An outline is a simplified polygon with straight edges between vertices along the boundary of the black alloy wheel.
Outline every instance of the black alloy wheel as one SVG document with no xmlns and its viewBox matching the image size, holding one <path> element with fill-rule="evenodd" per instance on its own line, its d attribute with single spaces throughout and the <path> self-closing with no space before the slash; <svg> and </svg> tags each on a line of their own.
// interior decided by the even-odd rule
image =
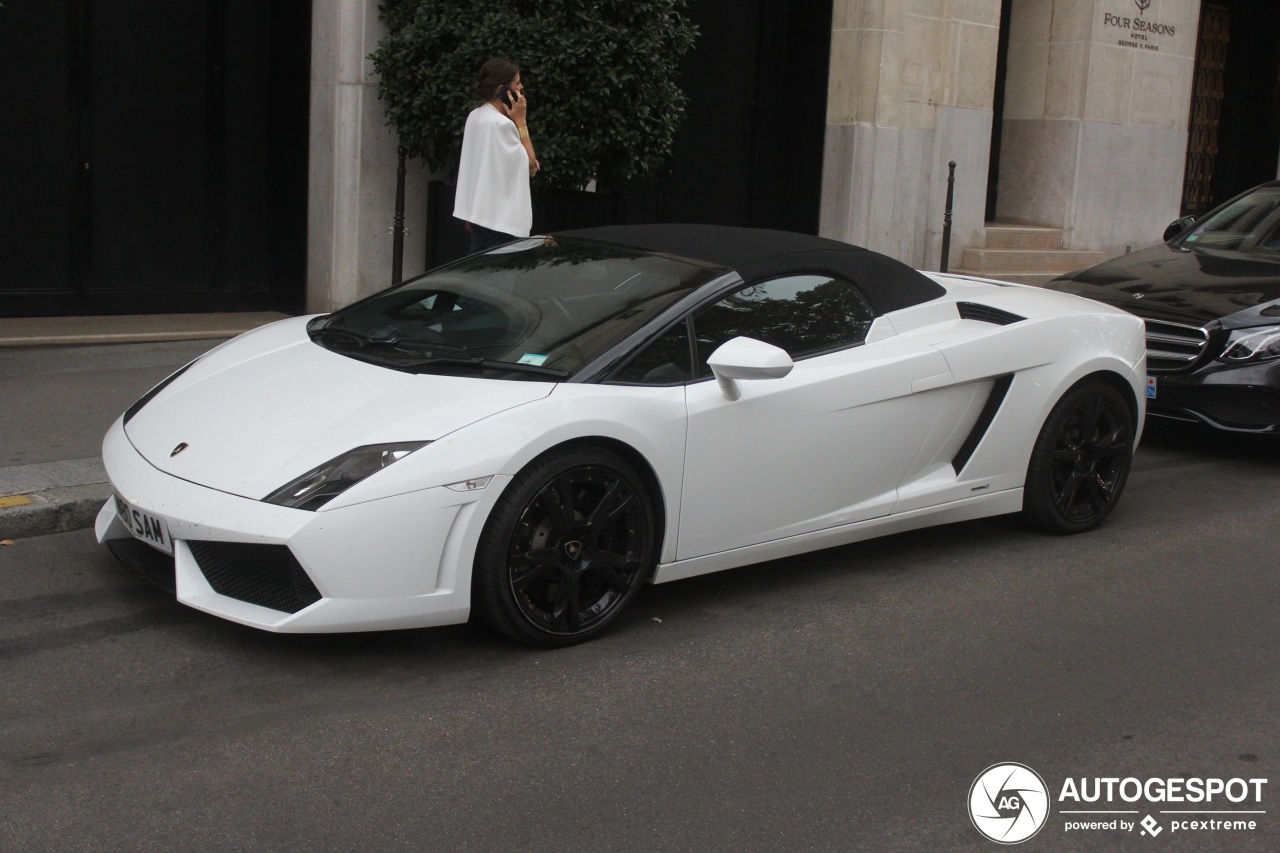
<svg viewBox="0 0 1280 853">
<path fill-rule="evenodd" d="M 487 521 L 478 547 L 473 582 L 473 606 L 489 625 L 523 643 L 549 647 L 572 645 L 594 638 L 612 623 L 646 580 L 655 560 L 655 517 L 648 489 L 630 465 L 618 455 L 599 448 L 555 450 L 536 460 L 512 480 Z"/>
<path fill-rule="evenodd" d="M 1094 529 L 1110 514 L 1121 496 L 1132 462 L 1134 427 L 1132 414 L 1119 391 L 1101 380 L 1085 380 L 1068 391 L 1051 411 L 1034 446 L 1025 483 L 1023 513 L 1037 527 L 1056 533 L 1078 533 Z"/>
</svg>

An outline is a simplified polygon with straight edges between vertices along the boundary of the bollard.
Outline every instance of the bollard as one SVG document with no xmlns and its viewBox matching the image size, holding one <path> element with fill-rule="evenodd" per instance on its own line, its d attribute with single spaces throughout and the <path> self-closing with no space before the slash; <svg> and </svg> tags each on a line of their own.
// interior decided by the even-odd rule
<svg viewBox="0 0 1280 853">
<path fill-rule="evenodd" d="M 398 149 L 398 162 L 394 222 L 392 227 L 393 233 L 392 285 L 400 282 L 402 278 L 405 208 L 405 198 L 406 161 L 407 151 L 402 144 Z"/>
<path fill-rule="evenodd" d="M 940 273 L 946 273 L 948 269 L 952 224 L 952 216 L 956 161 L 949 161 L 949 173 L 945 204 L 943 233 L 942 240 Z"/>
</svg>

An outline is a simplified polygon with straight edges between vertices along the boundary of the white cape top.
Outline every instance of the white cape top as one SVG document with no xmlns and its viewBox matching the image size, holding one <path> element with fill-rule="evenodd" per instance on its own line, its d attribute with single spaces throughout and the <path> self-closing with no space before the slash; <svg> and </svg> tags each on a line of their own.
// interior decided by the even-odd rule
<svg viewBox="0 0 1280 853">
<path fill-rule="evenodd" d="M 529 237 L 532 224 L 528 155 L 514 123 L 497 109 L 486 103 L 470 112 L 465 125 L 454 212 L 455 217 L 493 230 L 519 237 Z"/>
</svg>

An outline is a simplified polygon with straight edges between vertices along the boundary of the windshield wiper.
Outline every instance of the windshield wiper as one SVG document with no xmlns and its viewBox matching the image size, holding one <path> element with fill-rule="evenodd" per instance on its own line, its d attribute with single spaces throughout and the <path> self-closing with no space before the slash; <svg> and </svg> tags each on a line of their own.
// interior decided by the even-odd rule
<svg viewBox="0 0 1280 853">
<path fill-rule="evenodd" d="M 326 334 L 342 336 L 354 341 L 359 345 L 363 346 L 372 340 L 369 336 L 352 330 L 341 327 L 325 325 L 307 330 L 313 339 L 318 336 Z"/>
<path fill-rule="evenodd" d="M 404 349 L 404 346 L 447 352 L 460 352 L 466 350 L 465 346 L 437 341 L 409 338 L 372 336 L 343 327 L 333 326 L 322 326 L 310 331 L 313 337 L 328 333 L 343 337 L 355 342 L 359 347 L 372 346 L 382 346 L 410 353 L 414 351 Z"/>
<path fill-rule="evenodd" d="M 372 336 L 339 326 L 322 326 L 309 331 L 313 337 L 325 334 L 340 336 L 356 342 L 358 351 L 346 353 L 360 359 L 401 370 L 413 371 L 438 365 L 469 367 L 525 373 L 556 378 L 568 377 L 568 370 L 524 363 L 516 363 L 480 357 L 453 356 L 443 355 L 408 361 L 386 355 L 376 356 L 365 347 L 387 347 L 399 354 L 412 356 L 418 354 L 401 346 L 406 345 L 444 352 L 464 352 L 468 347 L 455 344 L 416 339 Z"/>
<path fill-rule="evenodd" d="M 509 362 L 481 357 L 441 356 L 414 362 L 397 363 L 395 366 L 401 369 L 412 370 L 440 365 L 447 366 L 467 366 L 488 369 L 527 373 L 558 378 L 568 377 L 568 371 L 560 368 L 553 368 L 524 363 Z"/>
</svg>

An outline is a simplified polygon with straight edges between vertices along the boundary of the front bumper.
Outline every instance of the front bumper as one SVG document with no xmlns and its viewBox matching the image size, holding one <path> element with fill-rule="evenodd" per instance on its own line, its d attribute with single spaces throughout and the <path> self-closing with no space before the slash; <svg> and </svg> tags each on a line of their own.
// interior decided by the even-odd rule
<svg viewBox="0 0 1280 853">
<path fill-rule="evenodd" d="M 305 633 L 360 631 L 423 627 L 465 622 L 469 614 L 471 564 L 484 519 L 510 478 L 495 476 L 484 490 L 460 493 L 439 486 L 327 511 L 311 512 L 277 506 L 209 489 L 165 474 L 148 463 L 131 445 L 119 419 L 104 438 L 103 459 L 113 489 L 130 505 L 165 520 L 172 538 L 174 581 L 179 602 L 232 621 L 270 631 Z M 99 543 L 134 538 L 117 511 L 115 500 L 109 500 L 99 513 L 95 528 Z"/>
<path fill-rule="evenodd" d="M 1188 373 L 1168 373 L 1156 374 L 1157 387 L 1156 398 L 1147 400 L 1148 416 L 1198 422 L 1225 431 L 1260 434 L 1280 433 L 1280 361 L 1243 365 L 1230 365 L 1214 361 Z"/>
</svg>

